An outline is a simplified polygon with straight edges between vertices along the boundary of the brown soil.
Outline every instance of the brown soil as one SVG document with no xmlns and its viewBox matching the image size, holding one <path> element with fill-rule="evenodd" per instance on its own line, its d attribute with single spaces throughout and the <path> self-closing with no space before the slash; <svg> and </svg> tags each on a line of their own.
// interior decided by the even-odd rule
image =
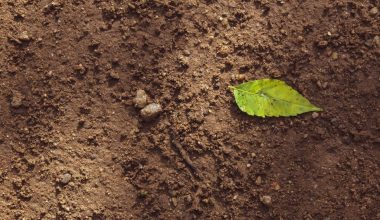
<svg viewBox="0 0 380 220">
<path fill-rule="evenodd" d="M 375 13 L 380 4 L 377 0 L 349 1 L 331 1 L 207 0 L 199 1 L 139 0 L 1 0 L 0 8 L 0 219 L 291 219 L 380 219 L 380 99 L 380 12 Z M 288 118 L 253 118 L 240 112 L 227 88 L 240 82 L 260 78 L 278 78 L 287 82 L 324 111 L 318 115 L 310 113 Z M 160 103 L 165 111 L 153 121 L 143 121 L 132 101 L 138 89 L 145 89 L 153 101 Z"/>
</svg>

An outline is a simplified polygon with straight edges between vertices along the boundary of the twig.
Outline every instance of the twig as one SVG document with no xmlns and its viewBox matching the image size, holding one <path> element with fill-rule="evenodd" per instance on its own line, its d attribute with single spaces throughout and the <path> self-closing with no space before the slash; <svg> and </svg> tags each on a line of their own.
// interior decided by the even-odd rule
<svg viewBox="0 0 380 220">
<path fill-rule="evenodd" d="M 180 155 L 183 159 L 186 165 L 190 168 L 193 173 L 197 178 L 202 179 L 197 168 L 194 165 L 187 152 L 186 151 L 178 141 L 172 135 L 172 142 L 174 146 L 178 151 Z"/>
</svg>

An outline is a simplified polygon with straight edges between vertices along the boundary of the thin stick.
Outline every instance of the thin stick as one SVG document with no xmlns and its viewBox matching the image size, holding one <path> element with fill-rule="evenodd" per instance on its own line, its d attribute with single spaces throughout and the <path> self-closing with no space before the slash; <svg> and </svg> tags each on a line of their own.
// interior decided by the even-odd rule
<svg viewBox="0 0 380 220">
<path fill-rule="evenodd" d="M 192 172 L 197 178 L 202 179 L 202 177 L 200 175 L 198 170 L 195 165 L 194 165 L 187 152 L 177 140 L 172 135 L 172 142 L 174 146 L 178 151 L 180 155 L 183 159 L 186 165 L 190 168 Z"/>
</svg>

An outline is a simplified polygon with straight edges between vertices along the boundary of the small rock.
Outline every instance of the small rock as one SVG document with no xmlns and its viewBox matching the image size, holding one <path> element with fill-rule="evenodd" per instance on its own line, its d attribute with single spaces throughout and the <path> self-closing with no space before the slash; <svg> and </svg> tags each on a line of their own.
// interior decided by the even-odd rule
<svg viewBox="0 0 380 220">
<path fill-rule="evenodd" d="M 241 81 L 246 80 L 246 75 L 244 74 L 234 74 L 232 77 L 233 80 Z"/>
<path fill-rule="evenodd" d="M 140 113 L 144 120 L 148 120 L 152 119 L 156 117 L 162 112 L 162 108 L 160 104 L 154 103 L 153 103 L 144 107 L 140 112 Z"/>
<path fill-rule="evenodd" d="M 148 192 L 144 190 L 142 190 L 138 192 L 137 195 L 139 198 L 146 198 L 148 196 Z"/>
<path fill-rule="evenodd" d="M 188 50 L 184 50 L 183 53 L 185 56 L 190 56 L 191 54 L 192 53 Z"/>
<path fill-rule="evenodd" d="M 312 118 L 315 119 L 319 117 L 319 113 L 315 112 L 312 113 Z"/>
<path fill-rule="evenodd" d="M 23 42 L 27 42 L 31 40 L 32 38 L 30 37 L 28 32 L 27 31 L 23 31 L 18 37 L 18 41 L 19 40 Z"/>
<path fill-rule="evenodd" d="M 205 198 L 201 200 L 204 204 L 209 204 L 210 200 L 207 198 Z"/>
<path fill-rule="evenodd" d="M 148 100 L 148 96 L 146 92 L 144 90 L 138 89 L 140 90 L 137 90 L 135 98 L 133 100 L 135 107 L 140 108 L 144 108 L 147 104 Z"/>
<path fill-rule="evenodd" d="M 326 48 L 328 44 L 328 41 L 322 40 L 324 41 L 319 41 L 318 43 L 318 47 L 321 48 Z"/>
<path fill-rule="evenodd" d="M 251 155 L 252 158 L 255 158 L 257 156 L 256 153 L 252 152 Z"/>
<path fill-rule="evenodd" d="M 109 75 L 111 79 L 118 80 L 120 79 L 120 77 L 118 73 L 119 72 L 111 71 Z"/>
<path fill-rule="evenodd" d="M 255 184 L 259 186 L 260 185 L 262 184 L 262 180 L 261 176 L 258 176 L 255 181 Z"/>
<path fill-rule="evenodd" d="M 18 91 L 14 91 L 13 94 L 11 101 L 11 107 L 16 108 L 20 107 L 22 104 L 23 99 L 24 99 L 23 95 L 19 92 Z"/>
<path fill-rule="evenodd" d="M 184 198 L 185 203 L 187 204 L 191 204 L 192 203 L 192 199 L 191 195 L 186 195 Z"/>
<path fill-rule="evenodd" d="M 83 75 L 87 72 L 87 68 L 82 64 L 81 63 L 75 66 L 74 67 L 74 71 L 79 74 L 82 75 Z"/>
<path fill-rule="evenodd" d="M 177 200 L 174 196 L 172 199 L 171 197 L 171 201 L 174 207 L 176 207 L 178 204 Z"/>
<path fill-rule="evenodd" d="M 73 176 L 69 173 L 66 173 L 62 175 L 59 177 L 59 183 L 63 184 L 67 184 L 71 181 L 72 177 Z"/>
<path fill-rule="evenodd" d="M 338 53 L 337 52 L 333 52 L 331 56 L 331 57 L 333 60 L 337 60 L 338 58 Z"/>
<path fill-rule="evenodd" d="M 377 14 L 379 11 L 377 7 L 373 7 L 369 12 L 370 15 L 373 16 L 377 15 Z"/>
<path fill-rule="evenodd" d="M 281 189 L 281 188 L 278 182 L 273 182 L 272 184 L 272 188 L 277 191 Z"/>
<path fill-rule="evenodd" d="M 189 58 L 181 55 L 177 58 L 179 65 L 180 63 L 180 66 L 184 68 L 188 68 L 189 66 Z"/>
<path fill-rule="evenodd" d="M 373 40 L 374 45 L 378 47 L 380 47 L 380 37 L 379 36 L 375 36 Z"/>
<path fill-rule="evenodd" d="M 224 46 L 221 46 L 217 52 L 217 54 L 219 57 L 223 57 L 223 58 L 228 56 L 232 51 L 230 47 L 226 45 L 222 45 Z"/>
<path fill-rule="evenodd" d="M 265 195 L 267 196 L 262 196 L 260 199 L 260 200 L 264 205 L 269 206 L 272 204 L 272 200 L 271 196 L 269 196 Z"/>
</svg>

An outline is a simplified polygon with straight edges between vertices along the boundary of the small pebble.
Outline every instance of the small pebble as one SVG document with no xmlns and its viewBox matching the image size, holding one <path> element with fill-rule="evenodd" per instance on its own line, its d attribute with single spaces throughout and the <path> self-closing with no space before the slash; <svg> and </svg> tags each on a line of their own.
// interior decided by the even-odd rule
<svg viewBox="0 0 380 220">
<path fill-rule="evenodd" d="M 328 44 L 328 41 L 322 40 L 324 41 L 319 41 L 318 43 L 318 47 L 322 48 L 326 48 Z"/>
<path fill-rule="evenodd" d="M 278 184 L 280 183 L 275 182 L 273 183 L 272 184 L 273 189 L 277 191 L 281 189 L 280 185 Z"/>
<path fill-rule="evenodd" d="M 71 180 L 72 179 L 72 175 L 70 173 L 66 173 L 62 175 L 61 175 L 59 179 L 59 182 L 63 184 L 68 184 Z"/>
<path fill-rule="evenodd" d="M 256 153 L 252 152 L 254 153 L 251 153 L 251 157 L 254 158 L 257 156 Z"/>
<path fill-rule="evenodd" d="M 266 195 L 267 196 L 262 196 L 260 199 L 260 200 L 264 205 L 268 206 L 272 204 L 272 198 L 271 197 Z"/>
<path fill-rule="evenodd" d="M 81 63 L 75 66 L 74 67 L 74 71 L 79 74 L 82 75 L 83 75 L 87 72 L 87 68 L 82 64 Z"/>
<path fill-rule="evenodd" d="M 23 99 L 24 99 L 23 95 L 19 92 L 18 91 L 14 91 L 13 94 L 11 101 L 11 107 L 16 108 L 20 107 L 22 104 Z"/>
<path fill-rule="evenodd" d="M 333 60 L 337 60 L 338 58 L 338 53 L 337 52 L 333 52 L 331 56 Z"/>
<path fill-rule="evenodd" d="M 262 180 L 261 176 L 258 176 L 255 181 L 255 184 L 259 186 L 260 185 L 262 184 Z"/>
<path fill-rule="evenodd" d="M 319 113 L 315 112 L 312 113 L 312 118 L 315 119 L 319 117 Z"/>
<path fill-rule="evenodd" d="M 18 37 L 19 40 L 25 42 L 27 42 L 31 40 L 31 37 L 30 37 L 28 32 L 27 31 L 23 31 Z"/>
<path fill-rule="evenodd" d="M 377 15 L 379 11 L 377 7 L 373 7 L 369 12 L 371 16 L 373 16 Z"/>
<path fill-rule="evenodd" d="M 140 90 L 137 90 L 135 98 L 133 100 L 135 107 L 140 108 L 144 108 L 147 104 L 148 100 L 148 96 L 146 92 L 144 90 L 138 89 Z"/>
<path fill-rule="evenodd" d="M 192 53 L 188 50 L 184 50 L 183 53 L 185 56 L 190 56 L 191 54 Z"/>
<path fill-rule="evenodd" d="M 187 195 L 184 197 L 184 201 L 188 204 L 191 204 L 192 203 L 192 199 L 191 195 Z"/>
<path fill-rule="evenodd" d="M 140 112 L 141 115 L 144 120 L 150 120 L 156 117 L 162 112 L 162 109 L 161 105 L 156 103 L 152 103 L 144 107 Z"/>
<path fill-rule="evenodd" d="M 378 47 L 380 47 L 380 37 L 379 36 L 375 36 L 373 40 L 374 45 Z"/>
<path fill-rule="evenodd" d="M 171 201 L 174 207 L 176 207 L 178 204 L 177 199 L 173 197 L 172 199 L 171 197 Z"/>
<path fill-rule="evenodd" d="M 120 77 L 118 73 L 114 71 L 111 71 L 109 75 L 111 79 L 118 80 L 120 79 Z"/>
</svg>

